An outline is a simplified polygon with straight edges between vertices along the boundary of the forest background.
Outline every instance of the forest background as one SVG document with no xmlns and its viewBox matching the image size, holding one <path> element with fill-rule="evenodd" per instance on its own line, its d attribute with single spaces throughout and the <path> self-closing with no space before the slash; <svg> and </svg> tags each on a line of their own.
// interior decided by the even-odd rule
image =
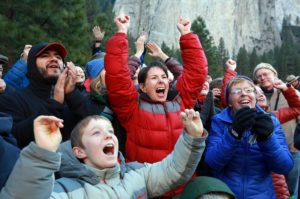
<svg viewBox="0 0 300 199">
<path fill-rule="evenodd" d="M 45 41 L 49 42 L 58 41 L 64 44 L 68 50 L 67 61 L 72 61 L 76 64 L 84 68 L 85 64 L 89 61 L 92 55 L 93 36 L 92 31 L 93 26 L 98 25 L 105 31 L 105 36 L 102 42 L 101 49 L 105 52 L 105 44 L 107 40 L 115 32 L 113 6 L 115 0 L 59 0 L 55 1 L 47 0 L 27 0 L 21 1 L 8 0 L 0 2 L 0 53 L 10 58 L 4 73 L 8 70 L 20 56 L 26 44 L 36 44 Z M 255 48 L 251 52 L 247 52 L 246 47 L 242 47 L 238 51 L 229 54 L 224 45 L 223 37 L 217 42 L 214 41 L 207 28 L 203 19 L 199 16 L 192 24 L 192 29 L 194 33 L 198 34 L 208 59 L 209 67 L 209 73 L 215 78 L 223 75 L 224 69 L 224 64 L 229 57 L 235 59 L 238 64 L 238 73 L 252 77 L 253 68 L 260 62 L 266 62 L 271 64 L 278 70 L 279 76 L 283 81 L 288 74 L 300 74 L 300 27 L 290 25 L 289 19 L 284 19 L 281 33 L 282 45 L 276 47 L 271 51 L 258 55 Z M 170 56 L 174 57 L 181 61 L 179 49 L 175 49 L 169 48 L 166 40 L 161 46 L 164 51 Z M 134 42 L 136 38 L 129 34 L 130 50 L 131 56 L 135 52 Z M 146 56 L 145 63 L 150 63 L 152 60 L 151 56 Z M 219 43 L 218 47 L 215 43 Z"/>
</svg>

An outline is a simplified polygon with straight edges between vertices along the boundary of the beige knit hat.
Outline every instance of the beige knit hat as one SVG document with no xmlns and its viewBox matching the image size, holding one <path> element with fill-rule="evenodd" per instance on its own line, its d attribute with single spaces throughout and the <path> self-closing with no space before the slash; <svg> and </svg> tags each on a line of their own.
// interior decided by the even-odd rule
<svg viewBox="0 0 300 199">
<path fill-rule="evenodd" d="M 298 80 L 299 78 L 299 76 L 292 75 L 288 75 L 290 76 L 287 76 L 286 80 L 288 84 L 294 83 L 293 82 Z"/>
<path fill-rule="evenodd" d="M 257 80 L 256 77 L 256 72 L 260 69 L 267 69 L 271 71 L 275 74 L 276 78 L 278 75 L 278 74 L 276 70 L 271 64 L 265 63 L 261 63 L 259 64 L 254 68 L 253 75 L 253 79 Z"/>
</svg>

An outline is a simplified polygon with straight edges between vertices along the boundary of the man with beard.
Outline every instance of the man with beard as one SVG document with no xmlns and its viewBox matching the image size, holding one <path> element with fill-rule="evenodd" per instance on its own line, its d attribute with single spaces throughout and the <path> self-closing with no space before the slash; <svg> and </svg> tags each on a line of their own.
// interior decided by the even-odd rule
<svg viewBox="0 0 300 199">
<path fill-rule="evenodd" d="M 25 147 L 29 142 L 34 140 L 33 131 L 33 119 L 40 115 L 52 115 L 64 119 L 65 123 L 65 126 L 62 131 L 63 138 L 65 139 L 69 138 L 69 134 L 75 123 L 71 114 L 68 108 L 63 101 L 74 100 L 64 94 L 70 93 L 73 89 L 71 85 L 76 73 L 74 68 L 67 66 L 64 70 L 64 60 L 67 54 L 65 47 L 59 43 L 56 42 L 52 43 L 41 43 L 32 47 L 28 55 L 28 70 L 27 75 L 30 83 L 28 87 L 9 94 L 2 95 L 0 99 L 0 111 L 10 114 L 13 118 L 13 122 L 12 133 L 17 140 L 19 148 Z"/>
</svg>

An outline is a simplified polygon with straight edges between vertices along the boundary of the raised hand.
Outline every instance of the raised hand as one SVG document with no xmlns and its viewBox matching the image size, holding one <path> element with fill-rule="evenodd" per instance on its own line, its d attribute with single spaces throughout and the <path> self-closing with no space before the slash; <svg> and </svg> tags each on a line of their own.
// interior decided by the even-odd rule
<svg viewBox="0 0 300 199">
<path fill-rule="evenodd" d="M 4 92 L 6 88 L 6 84 L 4 80 L 0 78 L 0 93 L 3 93 Z"/>
<path fill-rule="evenodd" d="M 100 41 L 104 38 L 105 32 L 106 31 L 101 31 L 101 28 L 98 26 L 94 26 L 92 30 L 93 31 L 93 35 L 96 41 Z"/>
<path fill-rule="evenodd" d="M 272 134 L 274 129 L 274 125 L 270 114 L 261 112 L 262 113 L 258 113 L 255 118 L 255 121 L 252 128 L 252 133 L 256 134 L 257 136 L 257 141 L 264 141 L 268 139 Z"/>
<path fill-rule="evenodd" d="M 166 60 L 168 57 L 162 50 L 155 42 L 148 42 L 146 46 L 146 47 L 149 51 L 149 53 L 148 54 L 153 57 L 159 57 L 161 60 L 166 61 Z"/>
<path fill-rule="evenodd" d="M 228 59 L 225 64 L 227 66 L 225 67 L 234 71 L 236 70 L 237 64 L 236 66 L 236 61 L 232 60 L 233 59 Z"/>
<path fill-rule="evenodd" d="M 204 133 L 203 132 L 203 126 L 202 121 L 201 121 L 199 112 L 196 111 L 192 109 L 185 109 L 185 111 L 180 113 L 180 116 L 181 120 L 183 123 L 187 133 L 190 135 L 197 137 L 202 137 Z"/>
<path fill-rule="evenodd" d="M 146 32 L 142 31 L 139 35 L 139 36 L 136 41 L 135 44 L 136 48 L 136 52 L 135 56 L 139 58 L 141 58 L 139 57 L 143 54 L 145 46 L 145 41 L 146 43 L 147 37 L 148 37 Z"/>
<path fill-rule="evenodd" d="M 279 79 L 275 79 L 277 80 L 274 80 L 273 86 L 278 89 L 283 90 L 281 91 L 286 91 L 288 88 L 286 84 L 281 80 Z"/>
<path fill-rule="evenodd" d="M 30 50 L 32 47 L 32 45 L 28 44 L 27 43 L 24 47 L 23 51 L 21 55 L 21 59 L 22 59 L 27 62 L 28 56 L 28 54 Z"/>
<path fill-rule="evenodd" d="M 180 16 L 177 23 L 177 28 L 181 34 L 182 35 L 183 35 L 187 34 L 191 32 L 190 27 L 191 29 L 191 25 L 189 20 L 185 19 L 181 16 Z"/>
<path fill-rule="evenodd" d="M 128 29 L 130 21 L 130 17 L 126 15 L 121 15 L 117 16 L 114 20 L 114 21 L 116 25 L 118 30 L 117 32 L 119 32 L 127 34 Z"/>
<path fill-rule="evenodd" d="M 68 76 L 67 76 L 64 89 L 64 93 L 67 94 L 71 93 L 75 88 L 76 84 L 77 71 L 76 67 L 73 62 L 67 62 L 67 72 Z"/>
<path fill-rule="evenodd" d="M 68 70 L 66 67 L 61 74 L 59 76 L 56 83 L 54 88 L 54 92 L 53 99 L 62 104 L 63 104 L 64 100 L 65 90 L 65 84 L 67 76 L 67 72 Z"/>
<path fill-rule="evenodd" d="M 232 127 L 232 128 L 230 131 L 231 135 L 232 135 L 237 139 L 241 139 L 243 135 L 243 134 L 246 130 L 251 128 L 254 122 L 254 120 L 256 113 L 255 109 L 250 109 L 249 107 L 245 107 L 243 108 L 242 108 L 236 112 L 233 118 Z"/>
<path fill-rule="evenodd" d="M 34 135 L 36 144 L 41 148 L 54 152 L 57 150 L 62 139 L 60 128 L 63 128 L 63 120 L 58 118 L 54 116 L 45 116 L 41 115 L 43 116 L 38 116 L 34 121 Z"/>
</svg>

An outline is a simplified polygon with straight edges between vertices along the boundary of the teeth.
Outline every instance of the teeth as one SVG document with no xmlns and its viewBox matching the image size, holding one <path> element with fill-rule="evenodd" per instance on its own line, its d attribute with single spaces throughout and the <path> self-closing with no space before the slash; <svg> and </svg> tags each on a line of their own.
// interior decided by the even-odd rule
<svg viewBox="0 0 300 199">
<path fill-rule="evenodd" d="M 110 143 L 105 146 L 107 147 L 113 147 L 113 145 L 114 144 Z"/>
<path fill-rule="evenodd" d="M 242 104 L 249 103 L 249 101 L 241 101 Z"/>
</svg>

